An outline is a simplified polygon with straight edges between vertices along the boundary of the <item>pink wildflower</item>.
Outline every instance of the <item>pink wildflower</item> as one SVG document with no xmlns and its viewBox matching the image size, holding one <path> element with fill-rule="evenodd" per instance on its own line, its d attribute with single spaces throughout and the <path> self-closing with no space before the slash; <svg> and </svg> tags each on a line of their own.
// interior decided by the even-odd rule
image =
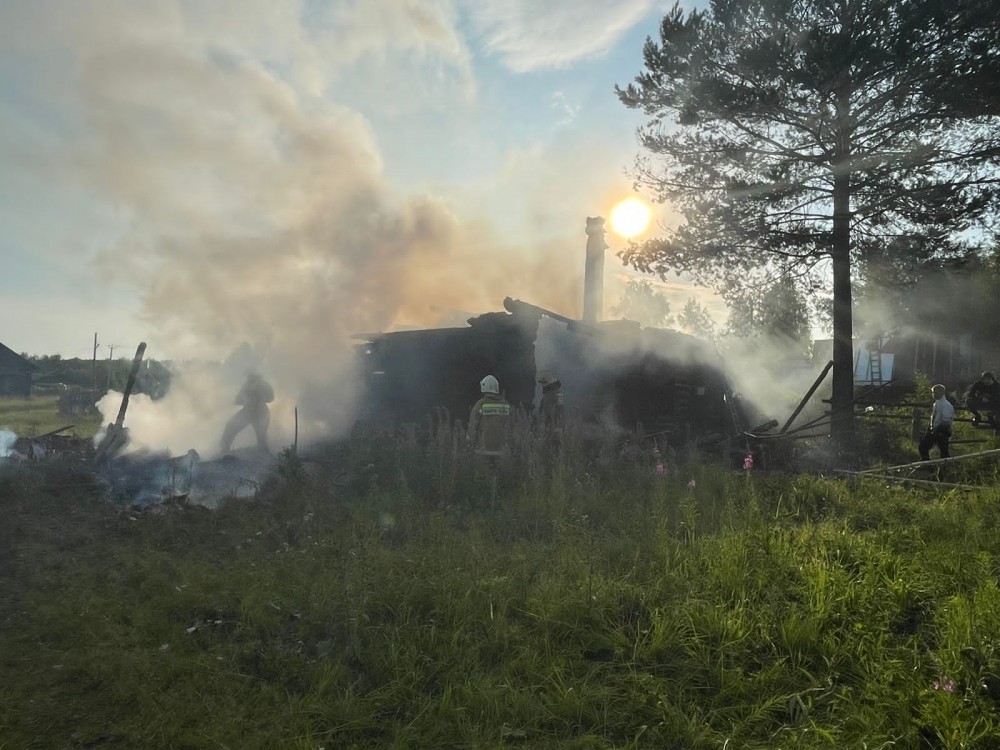
<svg viewBox="0 0 1000 750">
<path fill-rule="evenodd" d="M 696 488 L 696 481 L 695 479 L 691 479 L 688 483 L 687 485 L 690 490 L 692 490 Z"/>
<path fill-rule="evenodd" d="M 955 687 L 955 683 L 950 679 L 947 679 L 942 683 L 938 681 L 935 681 L 931 684 L 934 690 L 942 690 L 945 692 L 952 693 Z"/>
<path fill-rule="evenodd" d="M 657 476 L 664 476 L 666 470 L 664 464 L 661 462 L 656 464 L 655 469 Z"/>
<path fill-rule="evenodd" d="M 748 453 L 744 459 L 743 466 L 744 470 L 748 471 L 753 469 L 754 463 L 754 459 L 752 454 Z"/>
</svg>

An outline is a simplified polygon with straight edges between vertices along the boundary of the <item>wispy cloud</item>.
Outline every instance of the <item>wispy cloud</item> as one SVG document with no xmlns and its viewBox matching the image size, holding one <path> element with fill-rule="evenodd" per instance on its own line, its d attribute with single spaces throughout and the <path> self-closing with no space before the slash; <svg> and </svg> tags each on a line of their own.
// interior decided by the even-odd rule
<svg viewBox="0 0 1000 750">
<path fill-rule="evenodd" d="M 507 67 L 516 72 L 525 72 L 536 69 L 565 67 L 577 61 L 607 52 L 623 34 L 657 8 L 654 0 L 622 0 L 613 4 L 601 0 L 467 0 L 470 13 L 477 29 L 482 35 L 489 51 L 500 56 Z"/>
<path fill-rule="evenodd" d="M 556 126 L 566 125 L 572 123 L 576 118 L 580 110 L 580 105 L 571 105 L 562 91 L 557 91 L 552 94 L 550 106 L 560 117 Z"/>
</svg>

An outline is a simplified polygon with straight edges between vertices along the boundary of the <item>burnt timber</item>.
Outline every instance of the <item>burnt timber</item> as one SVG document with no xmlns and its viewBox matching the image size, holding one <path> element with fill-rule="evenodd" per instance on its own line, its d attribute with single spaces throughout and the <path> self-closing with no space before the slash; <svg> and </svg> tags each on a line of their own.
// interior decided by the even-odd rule
<svg viewBox="0 0 1000 750">
<path fill-rule="evenodd" d="M 452 419 L 464 421 L 479 395 L 478 383 L 487 373 L 497 376 L 506 400 L 530 413 L 536 398 L 536 375 L 548 369 L 562 381 L 566 408 L 584 421 L 677 443 L 712 436 L 741 436 L 745 420 L 740 403 L 735 400 L 724 373 L 721 359 L 710 343 L 675 331 L 642 328 L 632 321 L 584 322 L 509 297 L 503 302 L 507 312 L 493 312 L 470 318 L 467 327 L 404 331 L 358 336 L 366 342 L 357 348 L 365 389 L 361 416 L 362 421 L 420 423 L 443 408 Z"/>
</svg>

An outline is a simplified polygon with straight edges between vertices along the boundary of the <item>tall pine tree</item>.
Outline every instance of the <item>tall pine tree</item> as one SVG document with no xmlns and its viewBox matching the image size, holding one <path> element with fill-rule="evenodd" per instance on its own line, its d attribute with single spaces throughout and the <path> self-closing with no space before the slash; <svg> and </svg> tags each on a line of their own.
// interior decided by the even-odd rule
<svg viewBox="0 0 1000 750">
<path fill-rule="evenodd" d="M 662 20 L 659 43 L 648 39 L 644 49 L 645 70 L 627 87 L 616 90 L 623 103 L 651 117 L 638 136 L 648 156 L 640 158 L 638 178 L 661 200 L 671 202 L 685 221 L 668 235 L 625 250 L 623 260 L 640 270 L 662 275 L 679 270 L 720 289 L 755 283 L 764 275 L 780 273 L 832 284 L 834 347 L 833 389 L 834 429 L 842 437 L 853 431 L 852 270 L 867 250 L 895 238 L 911 236 L 942 246 L 977 222 L 994 203 L 999 130 L 1000 30 L 992 0 L 712 0 L 709 10 L 686 13 L 676 6 Z"/>
</svg>

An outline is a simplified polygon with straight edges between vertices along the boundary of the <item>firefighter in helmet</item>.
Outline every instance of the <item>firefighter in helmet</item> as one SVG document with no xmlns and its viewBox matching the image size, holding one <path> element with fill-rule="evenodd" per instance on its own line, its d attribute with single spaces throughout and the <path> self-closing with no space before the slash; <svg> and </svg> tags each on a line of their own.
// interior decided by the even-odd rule
<svg viewBox="0 0 1000 750">
<path fill-rule="evenodd" d="M 538 426 L 546 432 L 557 432 L 561 430 L 563 422 L 564 404 L 561 381 L 551 372 L 546 371 L 540 374 L 537 379 L 542 388 L 542 394 L 539 407 L 538 418 Z"/>
<path fill-rule="evenodd" d="M 506 452 L 511 414 L 511 406 L 500 394 L 500 389 L 497 377 L 488 374 L 480 382 L 481 397 L 472 408 L 470 415 L 467 435 L 477 454 L 485 456 L 503 456 Z"/>
</svg>

